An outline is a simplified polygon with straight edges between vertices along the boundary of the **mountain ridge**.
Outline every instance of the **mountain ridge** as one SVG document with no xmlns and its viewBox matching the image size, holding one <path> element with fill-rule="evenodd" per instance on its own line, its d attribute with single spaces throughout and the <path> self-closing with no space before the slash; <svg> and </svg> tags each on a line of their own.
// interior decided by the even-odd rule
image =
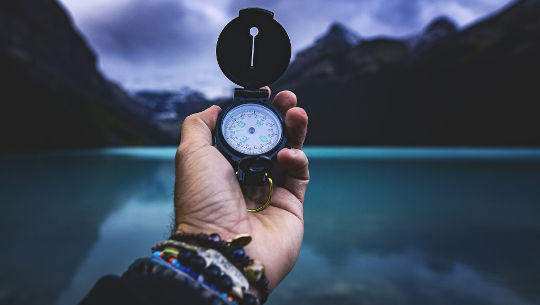
<svg viewBox="0 0 540 305">
<path fill-rule="evenodd" d="M 535 88 L 535 76 L 540 66 L 540 2 L 536 0 L 521 0 L 460 30 L 449 17 L 439 17 L 430 22 L 419 35 L 411 38 L 362 37 L 342 24 L 334 23 L 309 47 L 299 52 L 283 76 L 271 86 L 274 93 L 287 89 L 296 93 L 302 106 L 306 108 L 310 117 L 310 128 L 306 144 L 314 145 L 451 146 L 540 146 L 540 124 L 534 115 L 539 111 L 540 96 Z M 180 122 L 188 115 L 214 104 L 225 104 L 230 98 L 210 100 L 192 88 L 184 92 L 139 92 L 131 96 L 118 85 L 106 80 L 96 67 L 96 56 L 84 38 L 78 33 L 68 15 L 55 0 L 22 0 L 15 2 L 1 2 L 0 7 L 0 85 L 3 108 L 0 118 L 3 140 L 1 151 L 29 151 L 47 149 L 81 148 L 126 145 L 165 145 L 177 143 Z"/>
<path fill-rule="evenodd" d="M 538 112 L 540 98 L 534 84 L 534 74 L 540 67 L 540 59 L 536 54 L 540 54 L 540 1 L 522 0 L 497 13 L 420 48 L 410 46 L 407 39 L 387 38 L 362 39 L 360 43 L 351 49 L 332 53 L 311 62 L 304 61 L 301 68 L 289 69 L 282 78 L 272 85 L 274 92 L 287 89 L 296 93 L 302 106 L 306 108 L 310 118 L 310 128 L 306 143 L 314 145 L 442 146 L 540 146 L 540 124 L 533 114 Z M 303 54 L 308 59 L 310 54 Z"/>
<path fill-rule="evenodd" d="M 145 121 L 146 108 L 131 97 L 117 85 L 106 80 L 96 69 L 96 56 L 86 42 L 75 29 L 68 15 L 56 1 L 50 0 L 3 1 L 0 5 L 0 64 L 3 68 L 0 72 L 0 88 L 2 95 L 3 110 L 0 116 L 3 141 L 0 151 L 32 151 L 46 149 L 84 148 L 123 145 L 148 145 L 174 142 L 169 135 Z"/>
</svg>

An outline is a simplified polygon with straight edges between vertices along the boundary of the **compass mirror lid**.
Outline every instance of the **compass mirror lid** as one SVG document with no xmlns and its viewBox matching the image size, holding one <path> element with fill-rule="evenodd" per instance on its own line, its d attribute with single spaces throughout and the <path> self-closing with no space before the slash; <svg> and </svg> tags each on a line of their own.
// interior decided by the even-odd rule
<svg viewBox="0 0 540 305">
<path fill-rule="evenodd" d="M 256 89 L 274 82 L 284 73 L 288 66 L 291 56 L 291 46 L 289 38 L 283 27 L 273 18 L 274 14 L 270 11 L 258 8 L 241 9 L 239 15 L 225 26 L 218 39 L 216 50 L 216 54 L 219 66 L 225 76 L 237 85 L 250 89 Z"/>
</svg>

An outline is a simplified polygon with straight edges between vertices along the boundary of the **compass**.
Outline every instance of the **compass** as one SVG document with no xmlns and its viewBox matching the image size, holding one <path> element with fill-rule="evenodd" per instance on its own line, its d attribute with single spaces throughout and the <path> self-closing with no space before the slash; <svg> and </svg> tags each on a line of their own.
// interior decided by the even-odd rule
<svg viewBox="0 0 540 305">
<path fill-rule="evenodd" d="M 217 61 L 222 71 L 232 82 L 243 87 L 235 89 L 232 103 L 226 106 L 218 117 L 214 138 L 216 146 L 229 161 L 235 170 L 239 181 L 243 185 L 261 185 L 270 179 L 268 175 L 273 165 L 278 152 L 284 147 L 287 140 L 287 132 L 283 115 L 270 103 L 268 90 L 258 89 L 274 82 L 283 74 L 288 66 L 291 55 L 291 47 L 289 38 L 285 30 L 274 18 L 274 14 L 270 11 L 258 8 L 248 8 L 239 11 L 239 15 L 225 26 L 218 39 L 216 50 Z"/>
<path fill-rule="evenodd" d="M 222 133 L 225 140 L 231 148 L 245 155 L 259 155 L 264 154 L 272 150 L 281 142 L 283 129 L 281 120 L 278 115 L 268 108 L 263 105 L 255 103 L 244 103 L 229 111 L 222 121 Z"/>
</svg>

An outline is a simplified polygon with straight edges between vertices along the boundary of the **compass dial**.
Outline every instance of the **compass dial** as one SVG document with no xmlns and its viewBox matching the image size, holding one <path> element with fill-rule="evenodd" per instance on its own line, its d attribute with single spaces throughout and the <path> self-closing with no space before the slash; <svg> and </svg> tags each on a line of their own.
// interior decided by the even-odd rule
<svg viewBox="0 0 540 305">
<path fill-rule="evenodd" d="M 232 148 L 246 155 L 257 155 L 265 153 L 276 147 L 280 142 L 282 135 L 282 126 L 278 117 L 273 111 L 268 108 L 258 104 L 243 104 L 234 108 L 227 113 L 223 119 L 221 128 L 224 139 Z"/>
</svg>

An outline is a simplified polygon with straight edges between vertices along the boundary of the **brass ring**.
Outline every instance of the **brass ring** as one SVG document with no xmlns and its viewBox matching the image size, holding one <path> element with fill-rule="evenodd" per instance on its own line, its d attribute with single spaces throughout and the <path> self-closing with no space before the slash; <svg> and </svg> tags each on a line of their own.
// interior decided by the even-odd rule
<svg viewBox="0 0 540 305">
<path fill-rule="evenodd" d="M 248 209 L 248 212 L 254 212 L 252 213 L 260 212 L 264 210 L 270 205 L 273 191 L 273 181 L 270 177 L 269 178 L 267 173 L 265 173 L 265 175 L 267 178 L 269 182 L 269 194 L 267 199 L 265 203 L 258 207 L 254 209 Z"/>
</svg>

